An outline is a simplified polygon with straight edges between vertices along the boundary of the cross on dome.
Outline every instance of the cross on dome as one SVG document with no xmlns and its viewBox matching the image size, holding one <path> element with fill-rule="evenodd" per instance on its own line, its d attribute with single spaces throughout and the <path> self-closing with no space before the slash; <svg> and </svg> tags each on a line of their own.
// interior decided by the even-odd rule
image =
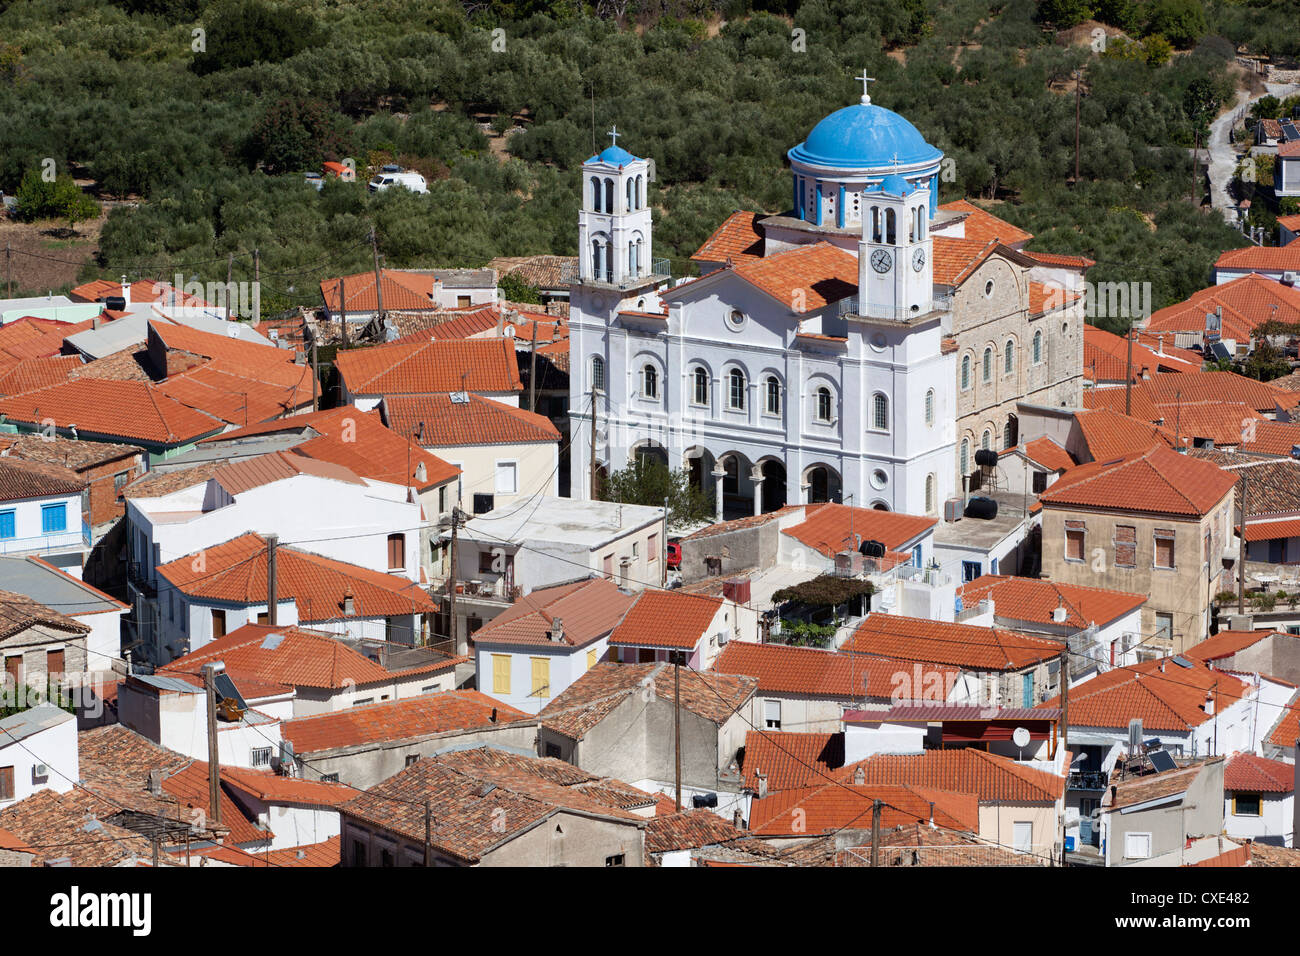
<svg viewBox="0 0 1300 956">
<path fill-rule="evenodd" d="M 617 145 L 616 140 L 617 142 L 618 135 L 616 125 L 607 133 L 611 136 L 611 144 L 615 146 Z"/>
<path fill-rule="evenodd" d="M 855 80 L 862 82 L 863 86 L 863 94 L 860 101 L 863 105 L 868 105 L 872 102 L 868 92 L 868 83 L 876 81 L 876 78 L 868 77 L 864 68 L 862 75 L 855 77 Z"/>
</svg>

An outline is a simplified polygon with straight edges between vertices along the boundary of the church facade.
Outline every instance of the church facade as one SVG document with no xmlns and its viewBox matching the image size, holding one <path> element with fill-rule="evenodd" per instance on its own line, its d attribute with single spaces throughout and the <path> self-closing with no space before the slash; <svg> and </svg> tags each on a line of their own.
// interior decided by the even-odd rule
<svg viewBox="0 0 1300 956">
<path fill-rule="evenodd" d="M 917 514 L 941 515 L 944 500 L 960 495 L 978 449 L 1016 444 L 1015 407 L 1018 401 L 1073 405 L 1081 400 L 1083 330 L 1071 288 L 1089 262 L 1022 252 L 1029 235 L 968 204 L 937 205 L 937 188 L 943 157 L 905 118 L 873 104 L 865 93 L 860 102 L 827 116 L 790 155 L 793 209 L 781 215 L 732 214 L 694 256 L 702 275 L 673 285 L 665 261 L 652 259 L 650 211 L 644 193 L 653 171 L 650 162 L 614 145 L 584 163 L 579 259 L 570 299 L 572 494 L 589 497 L 600 477 L 644 454 L 689 472 L 725 518 L 765 512 L 790 504 L 828 500 Z"/>
</svg>

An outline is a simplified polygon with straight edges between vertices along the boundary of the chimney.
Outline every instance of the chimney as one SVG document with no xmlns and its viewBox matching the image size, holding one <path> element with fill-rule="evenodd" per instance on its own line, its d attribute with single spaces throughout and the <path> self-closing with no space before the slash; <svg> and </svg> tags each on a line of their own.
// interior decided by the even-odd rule
<svg viewBox="0 0 1300 956">
<path fill-rule="evenodd" d="M 930 812 L 929 817 L 929 826 L 932 828 L 936 828 L 934 817 L 934 808 L 935 804 L 934 801 L 929 801 L 929 808 Z"/>
<path fill-rule="evenodd" d="M 490 714 L 490 723 L 497 723 L 497 708 L 493 707 Z"/>
<path fill-rule="evenodd" d="M 550 640 L 557 643 L 563 642 L 564 638 L 564 633 L 563 622 L 561 618 L 556 617 L 551 621 Z"/>
<path fill-rule="evenodd" d="M 1067 619 L 1067 612 L 1064 606 L 1063 596 L 1058 595 L 1058 606 L 1052 611 L 1052 619 L 1056 624 L 1064 623 Z"/>
<path fill-rule="evenodd" d="M 1214 715 L 1215 711 L 1215 700 L 1214 695 L 1211 691 L 1207 691 L 1203 707 L 1204 712 L 1208 715 Z"/>
<path fill-rule="evenodd" d="M 757 771 L 756 776 L 758 796 L 761 799 L 767 797 L 768 791 L 767 774 Z"/>
<path fill-rule="evenodd" d="M 130 290 L 130 284 L 126 275 L 121 276 L 121 289 L 122 295 L 125 305 L 125 309 L 129 310 L 131 305 Z"/>
<path fill-rule="evenodd" d="M 355 606 L 354 597 L 349 587 L 344 596 L 343 605 L 343 611 L 345 616 L 353 616 L 355 613 Z"/>
<path fill-rule="evenodd" d="M 855 771 L 854 776 L 854 785 L 865 785 L 865 768 L 861 766 L 858 766 Z"/>
</svg>

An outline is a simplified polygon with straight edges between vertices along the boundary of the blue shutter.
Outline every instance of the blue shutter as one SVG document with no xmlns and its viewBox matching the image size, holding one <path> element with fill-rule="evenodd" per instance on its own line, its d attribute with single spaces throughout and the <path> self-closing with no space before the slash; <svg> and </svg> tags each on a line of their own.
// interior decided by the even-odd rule
<svg viewBox="0 0 1300 956">
<path fill-rule="evenodd" d="M 42 532 L 47 534 L 66 530 L 66 504 L 42 506 Z"/>
<path fill-rule="evenodd" d="M 15 522 L 15 512 L 11 510 L 0 512 L 0 539 L 11 538 L 15 537 L 16 533 Z"/>
</svg>

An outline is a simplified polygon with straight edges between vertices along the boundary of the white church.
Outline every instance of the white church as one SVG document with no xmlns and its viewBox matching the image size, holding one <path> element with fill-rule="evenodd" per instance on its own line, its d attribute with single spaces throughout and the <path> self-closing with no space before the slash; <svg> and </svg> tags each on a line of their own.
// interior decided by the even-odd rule
<svg viewBox="0 0 1300 956">
<path fill-rule="evenodd" d="M 920 514 L 941 515 L 944 500 L 959 495 L 977 449 L 1015 446 L 1017 400 L 1064 405 L 1080 401 L 1083 324 L 1068 318 L 1048 342 L 1044 314 L 1071 313 L 1071 305 L 1043 295 L 1044 284 L 1073 288 L 1091 261 L 1058 256 L 1039 258 L 1020 249 L 1031 236 L 967 203 L 937 205 L 938 179 L 944 157 L 904 117 L 870 102 L 864 74 L 861 101 L 825 117 L 789 155 L 793 176 L 793 210 L 780 215 L 733 214 L 693 256 L 703 275 L 673 284 L 666 260 L 654 260 L 647 190 L 654 166 L 614 143 L 583 165 L 584 198 L 579 220 L 580 254 L 570 296 L 570 395 L 572 495 L 589 497 L 595 480 L 645 454 L 676 468 L 685 467 L 726 518 L 771 511 L 787 504 L 828 501 Z"/>
</svg>

